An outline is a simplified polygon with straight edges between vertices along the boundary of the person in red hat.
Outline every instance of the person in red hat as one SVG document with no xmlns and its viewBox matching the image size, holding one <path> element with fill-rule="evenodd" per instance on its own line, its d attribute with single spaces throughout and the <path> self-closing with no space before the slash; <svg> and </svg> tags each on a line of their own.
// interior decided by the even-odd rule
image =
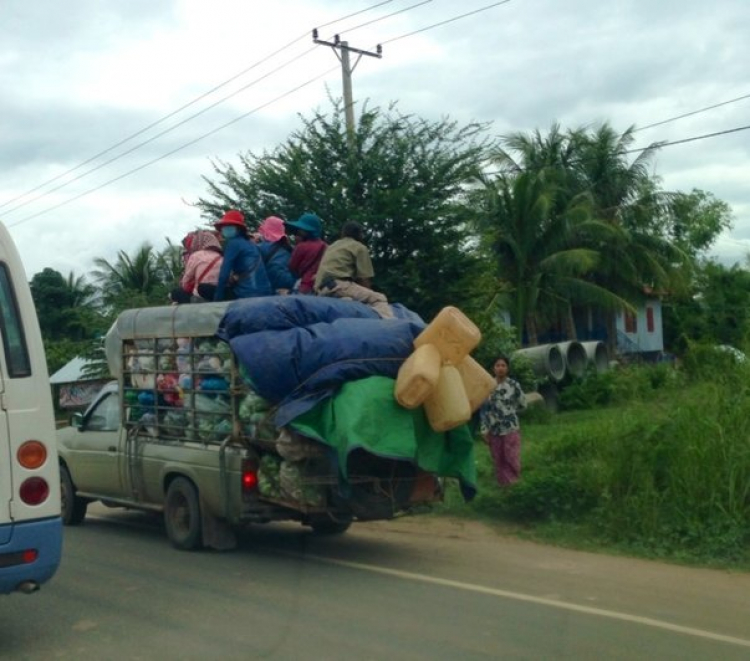
<svg viewBox="0 0 750 661">
<path fill-rule="evenodd" d="M 224 256 L 214 297 L 215 301 L 272 295 L 273 292 L 260 251 L 256 244 L 248 239 L 248 232 L 243 213 L 237 210 L 228 210 L 214 226 L 220 231 L 224 242 Z"/>
</svg>

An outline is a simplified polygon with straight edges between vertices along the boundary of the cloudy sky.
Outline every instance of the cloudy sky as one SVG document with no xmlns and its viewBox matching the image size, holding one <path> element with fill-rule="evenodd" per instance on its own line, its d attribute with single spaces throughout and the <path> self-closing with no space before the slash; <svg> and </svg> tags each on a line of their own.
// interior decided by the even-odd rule
<svg viewBox="0 0 750 661">
<path fill-rule="evenodd" d="M 447 115 L 461 122 L 488 121 L 493 135 L 547 128 L 556 121 L 566 128 L 608 121 L 617 129 L 644 126 L 750 94 L 747 72 L 750 10 L 747 0 L 512 0 L 443 26 L 404 36 L 461 14 L 493 5 L 492 0 L 391 0 L 280 0 L 262 3 L 245 0 L 78 0 L 66 4 L 55 0 L 7 0 L 0 4 L 0 216 L 17 242 L 29 276 L 49 266 L 64 273 L 87 274 L 95 257 L 115 258 L 118 249 L 131 253 L 146 240 L 161 248 L 167 236 L 175 242 L 202 221 L 189 203 L 206 191 L 202 176 L 211 175 L 210 159 L 234 160 L 239 152 L 272 148 L 299 126 L 298 114 L 328 108 L 327 94 L 341 95 L 341 73 L 332 49 L 312 44 L 311 31 L 316 26 L 325 40 L 337 33 L 358 48 L 371 49 L 383 42 L 383 59 L 363 58 L 354 72 L 354 100 L 382 106 L 397 100 L 400 110 L 434 119 Z M 735 228 L 721 237 L 712 253 L 725 264 L 743 260 L 750 247 L 750 130 L 663 148 L 653 165 L 666 190 L 706 189 L 732 206 Z M 655 141 L 680 140 L 750 125 L 750 97 L 637 133 L 637 148 Z"/>
</svg>

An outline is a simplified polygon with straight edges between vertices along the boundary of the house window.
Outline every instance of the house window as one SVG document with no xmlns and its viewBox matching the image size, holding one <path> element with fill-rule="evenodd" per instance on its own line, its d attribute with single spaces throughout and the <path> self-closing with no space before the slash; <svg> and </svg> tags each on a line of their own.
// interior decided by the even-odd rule
<svg viewBox="0 0 750 661">
<path fill-rule="evenodd" d="M 653 333 L 655 329 L 654 326 L 654 313 L 653 308 L 647 306 L 646 311 L 646 316 L 647 330 L 649 333 Z"/>
<path fill-rule="evenodd" d="M 624 319 L 625 325 L 625 333 L 637 333 L 637 317 L 632 313 L 626 310 Z"/>
</svg>

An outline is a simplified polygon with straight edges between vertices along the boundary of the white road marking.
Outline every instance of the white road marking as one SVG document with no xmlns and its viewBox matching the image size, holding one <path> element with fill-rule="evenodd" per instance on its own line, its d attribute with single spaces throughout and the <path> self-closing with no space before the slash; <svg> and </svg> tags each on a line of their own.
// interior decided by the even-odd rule
<svg viewBox="0 0 750 661">
<path fill-rule="evenodd" d="M 600 617 L 647 626 L 686 635 L 730 644 L 743 647 L 750 648 L 750 640 L 726 635 L 691 627 L 683 626 L 660 620 L 577 604 L 474 584 L 379 566 L 325 557 L 305 553 L 302 557 L 322 562 L 418 582 L 426 583 L 550 607 Z"/>
<path fill-rule="evenodd" d="M 291 552 L 279 549 L 280 554 L 380 574 L 417 582 L 425 583 L 540 605 L 600 617 L 632 623 L 714 641 L 750 648 L 750 640 L 717 633 L 701 629 L 679 625 L 664 621 L 630 614 L 571 603 L 549 598 L 541 597 L 464 582 L 384 567 L 304 553 Z M 117 524 L 138 528 L 143 526 L 120 520 Z M 90 514 L 87 518 L 111 521 L 108 517 Z"/>
</svg>

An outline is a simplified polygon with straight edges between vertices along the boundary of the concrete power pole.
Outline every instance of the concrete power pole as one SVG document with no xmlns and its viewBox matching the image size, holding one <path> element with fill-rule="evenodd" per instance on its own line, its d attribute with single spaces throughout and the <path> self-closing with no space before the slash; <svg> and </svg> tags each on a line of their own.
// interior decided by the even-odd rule
<svg viewBox="0 0 750 661">
<path fill-rule="evenodd" d="M 313 29 L 313 43 L 330 46 L 341 63 L 344 101 L 348 143 L 350 153 L 354 152 L 355 127 L 351 78 L 353 72 L 363 55 L 382 58 L 382 47 L 378 44 L 375 53 L 349 46 L 348 42 L 340 40 L 339 35 L 335 35 L 333 43 L 318 39 L 318 30 Z M 358 53 L 358 57 L 352 66 L 350 63 L 350 52 Z"/>
</svg>

